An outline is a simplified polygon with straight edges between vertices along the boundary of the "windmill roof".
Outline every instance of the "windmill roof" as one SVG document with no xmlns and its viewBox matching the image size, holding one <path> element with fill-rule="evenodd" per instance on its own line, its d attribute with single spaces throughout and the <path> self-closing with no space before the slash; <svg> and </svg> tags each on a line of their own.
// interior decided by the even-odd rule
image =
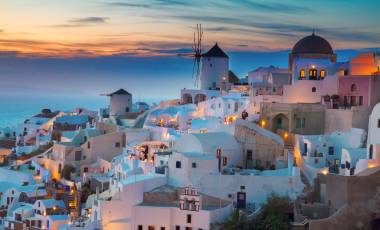
<svg viewBox="0 0 380 230">
<path fill-rule="evenodd" d="M 207 52 L 202 55 L 202 57 L 216 57 L 229 58 L 227 54 L 219 47 L 217 43 L 215 43 L 215 45 Z"/>
<path fill-rule="evenodd" d="M 107 96 L 120 95 L 132 95 L 130 93 L 123 89 L 120 89 L 116 91 L 107 95 Z"/>
</svg>

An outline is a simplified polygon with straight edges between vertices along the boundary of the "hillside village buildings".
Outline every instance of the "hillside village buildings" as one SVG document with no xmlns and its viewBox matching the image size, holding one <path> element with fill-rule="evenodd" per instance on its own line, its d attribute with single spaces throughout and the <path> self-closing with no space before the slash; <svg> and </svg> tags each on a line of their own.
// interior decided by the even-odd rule
<svg viewBox="0 0 380 230">
<path fill-rule="evenodd" d="M 375 53 L 362 53 L 346 62 L 339 62 L 333 48 L 327 40 L 314 33 L 297 41 L 289 54 L 289 64 L 286 69 L 273 66 L 258 68 L 248 73 L 247 79 L 239 78 L 229 69 L 229 57 L 217 43 L 201 57 L 200 89 L 181 89 L 179 99 L 165 102 L 153 107 L 144 102 L 132 103 L 132 94 L 123 88 L 104 95 L 109 97 L 109 107 L 93 111 L 80 108 L 71 111 L 52 111 L 46 109 L 14 128 L 0 129 L 0 226 L 5 229 L 104 229 L 171 230 L 210 229 L 211 224 L 225 220 L 236 208 L 250 216 L 260 214 L 260 208 L 271 194 L 289 197 L 294 203 L 292 229 L 354 229 L 358 226 L 364 229 L 379 225 L 380 211 L 375 204 L 379 200 L 378 176 L 380 168 L 380 90 L 380 55 Z M 361 210 L 359 214 L 352 210 Z"/>
</svg>

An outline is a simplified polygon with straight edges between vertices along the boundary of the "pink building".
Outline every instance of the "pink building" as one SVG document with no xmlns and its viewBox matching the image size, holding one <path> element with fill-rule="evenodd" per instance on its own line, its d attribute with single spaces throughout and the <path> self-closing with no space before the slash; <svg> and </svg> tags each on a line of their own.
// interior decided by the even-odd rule
<svg viewBox="0 0 380 230">
<path fill-rule="evenodd" d="M 376 103 L 380 101 L 380 91 L 378 90 L 380 86 L 380 77 L 375 75 L 370 76 L 343 76 L 339 78 L 338 85 L 339 105 L 343 107 L 360 106 L 373 107 Z"/>
</svg>

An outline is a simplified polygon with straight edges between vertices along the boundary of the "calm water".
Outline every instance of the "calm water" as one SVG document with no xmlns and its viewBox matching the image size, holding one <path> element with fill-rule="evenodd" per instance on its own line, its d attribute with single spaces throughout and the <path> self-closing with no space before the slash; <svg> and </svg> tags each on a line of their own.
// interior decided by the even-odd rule
<svg viewBox="0 0 380 230">
<path fill-rule="evenodd" d="M 58 110 L 65 111 L 80 107 L 96 111 L 100 108 L 106 107 L 108 104 L 108 97 L 94 96 L 95 97 L 85 96 L 87 97 L 79 96 L 10 96 L 0 95 L 0 127 L 14 126 L 18 123 L 23 122 L 27 118 L 34 115 L 39 113 L 43 108 L 48 108 L 53 111 Z"/>
<path fill-rule="evenodd" d="M 64 111 L 68 111 L 79 107 L 91 110 L 98 111 L 99 108 L 106 108 L 109 104 L 109 98 L 104 96 L 80 96 L 82 95 L 74 96 L 33 96 L 29 95 L 25 96 L 15 95 L 17 96 L 1 95 L 0 93 L 0 127 L 10 127 L 14 126 L 28 118 L 39 113 L 42 109 L 47 108 L 51 109 L 53 111 L 57 110 Z M 159 103 L 161 99 L 146 99 L 138 98 L 135 100 L 147 102 L 150 106 L 154 103 Z M 133 99 L 134 103 L 135 99 Z"/>
</svg>

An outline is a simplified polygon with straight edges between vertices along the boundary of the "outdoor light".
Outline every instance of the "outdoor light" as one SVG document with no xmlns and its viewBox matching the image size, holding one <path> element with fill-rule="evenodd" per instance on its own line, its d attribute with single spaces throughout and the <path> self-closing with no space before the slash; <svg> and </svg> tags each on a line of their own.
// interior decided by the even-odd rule
<svg viewBox="0 0 380 230">
<path fill-rule="evenodd" d="M 261 122 L 261 126 L 264 127 L 265 127 L 266 123 L 265 120 L 262 120 Z"/>
<path fill-rule="evenodd" d="M 285 139 L 289 138 L 288 137 L 288 133 L 285 133 L 284 136 Z"/>
</svg>

